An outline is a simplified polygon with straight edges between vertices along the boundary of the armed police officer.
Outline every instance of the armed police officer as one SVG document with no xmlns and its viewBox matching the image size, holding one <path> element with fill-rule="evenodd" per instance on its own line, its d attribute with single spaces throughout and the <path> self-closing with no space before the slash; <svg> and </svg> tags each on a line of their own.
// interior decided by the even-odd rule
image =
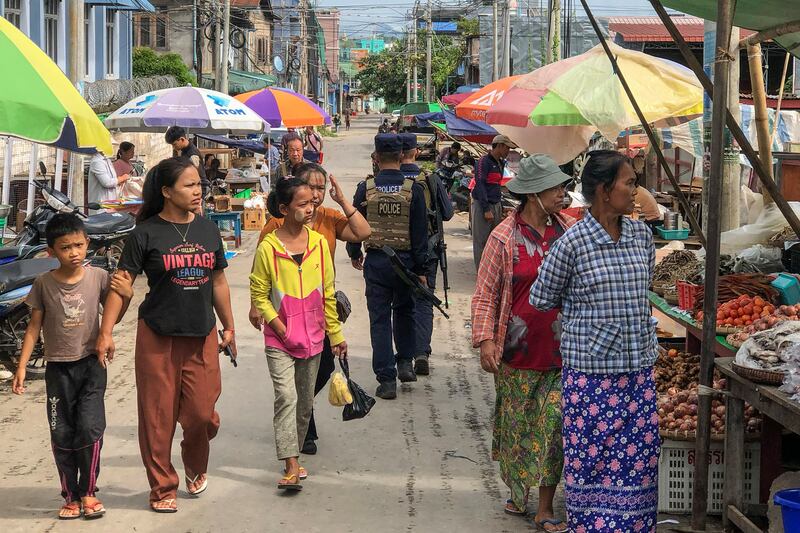
<svg viewBox="0 0 800 533">
<path fill-rule="evenodd" d="M 378 134 L 375 138 L 375 150 L 379 171 L 375 177 L 359 183 L 354 196 L 354 204 L 370 223 L 372 234 L 366 242 L 366 259 L 362 254 L 361 245 L 348 244 L 347 248 L 354 267 L 363 271 L 366 284 L 366 294 L 370 325 L 370 334 L 373 353 L 373 369 L 379 384 L 376 391 L 377 396 L 384 399 L 396 399 L 397 377 L 402 382 L 417 381 L 412 362 L 415 348 L 414 327 L 414 301 L 411 290 L 393 268 L 389 257 L 381 248 L 387 246 L 392 249 L 410 271 L 424 281 L 428 250 L 427 235 L 427 219 L 423 187 L 413 179 L 405 177 L 400 168 L 402 145 L 396 134 Z"/>
<path fill-rule="evenodd" d="M 425 283 L 433 293 L 435 289 L 438 267 L 442 267 L 445 292 L 448 288 L 447 281 L 446 247 L 444 239 L 442 222 L 451 220 L 454 214 L 452 205 L 445 188 L 437 174 L 432 174 L 422 170 L 415 162 L 418 154 L 417 137 L 412 133 L 404 133 L 399 135 L 403 149 L 400 169 L 406 178 L 414 179 L 422 186 L 427 215 L 428 259 L 425 265 Z M 414 314 L 415 336 L 414 369 L 417 375 L 429 375 L 429 358 L 431 354 L 431 340 L 433 329 L 433 306 L 430 299 L 415 297 L 415 309 Z"/>
</svg>

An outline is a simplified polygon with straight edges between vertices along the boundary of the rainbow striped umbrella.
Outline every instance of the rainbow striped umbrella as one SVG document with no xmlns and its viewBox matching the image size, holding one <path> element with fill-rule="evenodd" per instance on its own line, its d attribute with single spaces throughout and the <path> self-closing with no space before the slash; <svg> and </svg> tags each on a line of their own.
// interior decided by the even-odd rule
<svg viewBox="0 0 800 533">
<path fill-rule="evenodd" d="M 0 86 L 0 136 L 11 136 L 72 151 L 87 153 L 103 152 L 109 155 L 113 153 L 110 135 L 98 117 L 55 63 L 24 34 L 4 18 L 0 17 L 0 57 L 2 61 L 4 79 Z"/>
<path fill-rule="evenodd" d="M 237 95 L 235 98 L 257 113 L 265 121 L 273 127 L 298 127 L 327 125 L 331 123 L 331 117 L 321 108 L 305 96 L 285 88 L 270 87 Z"/>
</svg>

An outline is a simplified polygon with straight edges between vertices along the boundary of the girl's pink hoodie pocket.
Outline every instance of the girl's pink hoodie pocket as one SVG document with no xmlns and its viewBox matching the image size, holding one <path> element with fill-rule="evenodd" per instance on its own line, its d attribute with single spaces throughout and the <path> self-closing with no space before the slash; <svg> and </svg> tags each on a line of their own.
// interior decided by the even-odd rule
<svg viewBox="0 0 800 533">
<path fill-rule="evenodd" d="M 282 350 L 295 358 L 305 359 L 315 356 L 322 351 L 325 334 L 325 325 L 323 300 L 319 291 L 313 291 L 303 300 L 285 294 L 280 303 L 279 318 L 286 326 L 286 335 L 281 339 L 268 324 L 264 326 L 265 345 Z"/>
</svg>

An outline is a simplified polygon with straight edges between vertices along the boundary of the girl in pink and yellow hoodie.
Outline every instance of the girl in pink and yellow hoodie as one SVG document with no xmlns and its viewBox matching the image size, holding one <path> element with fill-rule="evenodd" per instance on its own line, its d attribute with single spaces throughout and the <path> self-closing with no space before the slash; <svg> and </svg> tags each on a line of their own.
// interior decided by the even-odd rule
<svg viewBox="0 0 800 533">
<path fill-rule="evenodd" d="M 250 280 L 251 300 L 264 318 L 265 350 L 275 393 L 275 409 L 273 421 L 278 459 L 285 461 L 285 475 L 278 483 L 278 489 L 299 490 L 306 472 L 298 463 L 299 451 L 304 441 L 306 428 L 312 411 L 315 382 L 325 335 L 328 335 L 334 354 L 341 358 L 347 357 L 347 347 L 338 318 L 334 293 L 334 269 L 328 244 L 324 237 L 308 227 L 314 212 L 311 190 L 306 183 L 295 177 L 279 181 L 275 190 L 268 198 L 268 208 L 272 216 L 286 219 L 282 226 L 266 236 L 258 247 Z"/>
</svg>

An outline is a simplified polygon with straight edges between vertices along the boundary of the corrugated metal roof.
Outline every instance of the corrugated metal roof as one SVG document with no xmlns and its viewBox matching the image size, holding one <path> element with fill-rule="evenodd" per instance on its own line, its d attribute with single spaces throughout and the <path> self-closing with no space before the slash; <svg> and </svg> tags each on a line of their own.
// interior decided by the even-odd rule
<svg viewBox="0 0 800 533">
<path fill-rule="evenodd" d="M 625 42 L 672 42 L 673 40 L 659 18 L 652 15 L 652 17 L 609 17 L 609 31 L 620 34 Z M 688 16 L 679 16 L 671 18 L 683 38 L 688 42 L 702 43 L 704 39 L 704 21 L 700 18 Z M 742 38 L 754 33 L 748 30 L 740 30 Z"/>
</svg>

